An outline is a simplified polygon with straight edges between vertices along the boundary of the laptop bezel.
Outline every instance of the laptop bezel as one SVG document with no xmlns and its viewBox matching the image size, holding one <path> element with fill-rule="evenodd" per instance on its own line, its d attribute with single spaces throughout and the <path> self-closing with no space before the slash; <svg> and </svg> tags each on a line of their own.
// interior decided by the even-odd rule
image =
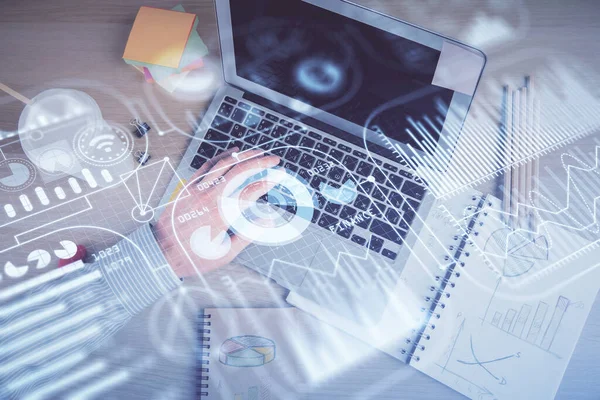
<svg viewBox="0 0 600 400">
<path fill-rule="evenodd" d="M 449 133 L 462 128 L 487 61 L 485 54 L 481 51 L 458 41 L 354 3 L 344 0 L 300 0 L 354 20 L 364 23 L 440 51 L 445 41 L 471 52 L 482 58 L 481 67 L 472 79 L 476 79 L 476 87 L 472 95 L 467 95 L 455 91 L 437 144 L 439 148 L 441 143 L 452 148 L 456 145 L 456 140 L 452 143 L 448 138 L 457 136 Z M 230 4 L 230 0 L 215 0 L 218 30 L 220 42 L 224 79 L 226 83 L 240 89 L 286 107 L 296 112 L 310 117 L 329 125 L 363 138 L 367 130 L 372 134 L 378 133 L 347 120 L 245 79 L 237 75 Z M 391 141 L 409 154 L 424 155 L 420 150 L 401 142 Z M 375 149 L 380 146 L 373 146 L 374 152 L 384 157 L 392 159 L 397 162 L 393 157 L 393 153 L 387 151 L 380 153 Z M 438 164 L 435 169 L 445 169 L 445 167 Z"/>
</svg>

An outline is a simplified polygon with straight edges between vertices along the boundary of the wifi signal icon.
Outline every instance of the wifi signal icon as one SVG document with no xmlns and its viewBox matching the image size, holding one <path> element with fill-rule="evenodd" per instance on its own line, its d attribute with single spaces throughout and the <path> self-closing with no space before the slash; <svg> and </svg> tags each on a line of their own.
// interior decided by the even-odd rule
<svg viewBox="0 0 600 400">
<path fill-rule="evenodd" d="M 116 139 L 115 135 L 109 134 L 103 134 L 93 138 L 89 143 L 90 146 L 95 149 L 100 151 L 104 150 L 106 153 L 110 153 L 115 143 Z"/>
</svg>

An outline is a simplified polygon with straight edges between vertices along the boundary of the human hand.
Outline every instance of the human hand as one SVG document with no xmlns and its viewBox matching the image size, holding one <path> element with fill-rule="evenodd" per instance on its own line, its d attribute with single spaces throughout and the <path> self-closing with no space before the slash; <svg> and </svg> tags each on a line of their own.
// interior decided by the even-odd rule
<svg viewBox="0 0 600 400">
<path fill-rule="evenodd" d="M 234 157 L 230 154 L 239 151 L 233 148 L 204 164 L 190 180 L 187 186 L 190 196 L 178 198 L 173 204 L 169 205 L 154 227 L 154 233 L 164 255 L 171 267 L 179 277 L 191 276 L 196 273 L 204 273 L 218 268 L 230 262 L 245 248 L 252 242 L 236 235 L 230 236 L 231 244 L 230 249 L 222 257 L 216 252 L 218 258 L 210 257 L 201 257 L 195 253 L 191 241 L 193 234 L 203 227 L 210 227 L 211 240 L 195 246 L 218 246 L 220 241 L 228 240 L 226 236 L 229 227 L 219 214 L 219 202 L 227 183 L 241 174 L 249 174 L 248 178 L 257 172 L 276 166 L 280 160 L 278 156 L 262 156 L 263 150 L 246 151 Z M 245 191 L 243 200 L 250 204 L 255 202 L 276 184 L 259 181 L 252 185 L 252 190 Z"/>
</svg>

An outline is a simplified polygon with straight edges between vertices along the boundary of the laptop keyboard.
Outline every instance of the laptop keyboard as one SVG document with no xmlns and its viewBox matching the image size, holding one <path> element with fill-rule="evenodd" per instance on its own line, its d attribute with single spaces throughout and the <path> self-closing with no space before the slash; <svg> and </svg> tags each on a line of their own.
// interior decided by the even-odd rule
<svg viewBox="0 0 600 400">
<path fill-rule="evenodd" d="M 233 147 L 238 147 L 241 151 L 256 148 L 281 157 L 280 165 L 303 179 L 311 187 L 316 205 L 312 222 L 322 228 L 333 231 L 342 237 L 382 255 L 391 260 L 395 260 L 425 193 L 425 188 L 411 173 L 381 160 L 374 160 L 384 172 L 367 160 L 367 154 L 335 139 L 309 129 L 289 118 L 281 118 L 261 108 L 227 96 L 222 103 L 190 165 L 194 169 L 198 169 L 211 158 Z M 349 204 L 328 201 L 320 188 L 328 186 L 332 190 L 339 189 L 348 179 L 356 184 L 358 193 Z M 340 160 L 345 169 L 335 164 Z"/>
</svg>

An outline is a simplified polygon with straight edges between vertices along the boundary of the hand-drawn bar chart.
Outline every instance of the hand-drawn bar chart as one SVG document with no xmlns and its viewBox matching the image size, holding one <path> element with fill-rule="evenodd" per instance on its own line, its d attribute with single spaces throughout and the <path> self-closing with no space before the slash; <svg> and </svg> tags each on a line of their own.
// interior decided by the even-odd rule
<svg viewBox="0 0 600 400">
<path fill-rule="evenodd" d="M 548 303 L 541 301 L 534 308 L 528 304 L 523 304 L 519 310 L 511 308 L 504 313 L 496 310 L 491 319 L 490 324 L 512 336 L 516 337 L 550 353 L 552 345 L 560 328 L 564 317 L 571 303 L 569 299 L 563 296 L 559 296 L 553 311 Z"/>
</svg>

